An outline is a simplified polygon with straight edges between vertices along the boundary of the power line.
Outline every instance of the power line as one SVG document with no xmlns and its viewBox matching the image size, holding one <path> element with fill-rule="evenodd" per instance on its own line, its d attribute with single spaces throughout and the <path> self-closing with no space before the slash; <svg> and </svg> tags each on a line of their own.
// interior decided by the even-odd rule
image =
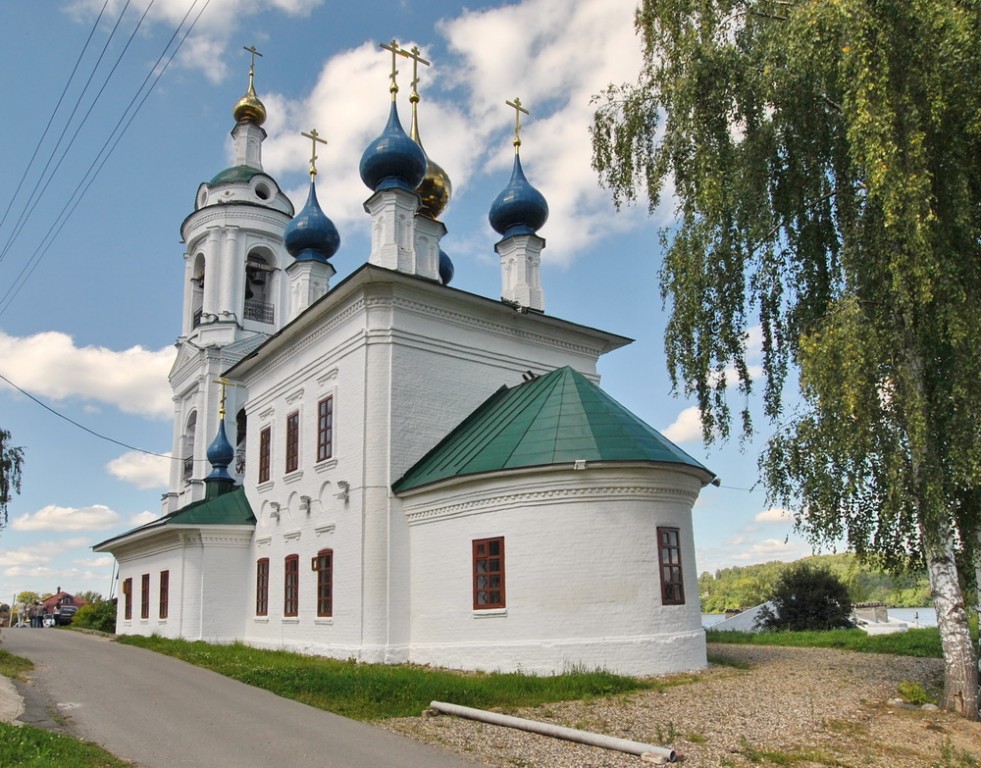
<svg viewBox="0 0 981 768">
<path fill-rule="evenodd" d="M 77 422 L 44 403 L 39 399 L 9 380 L 6 376 L 0 373 L 0 378 L 12 387 L 46 410 L 76 427 L 100 439 L 140 453 L 171 460 L 179 460 L 172 455 L 162 454 L 137 447 L 131 445 L 107 436 L 96 431 Z"/>
</svg>

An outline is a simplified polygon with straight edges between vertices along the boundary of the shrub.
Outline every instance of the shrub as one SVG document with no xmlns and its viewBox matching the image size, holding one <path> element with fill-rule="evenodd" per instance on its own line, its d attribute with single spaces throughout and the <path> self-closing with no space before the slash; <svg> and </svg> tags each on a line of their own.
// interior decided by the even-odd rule
<svg viewBox="0 0 981 768">
<path fill-rule="evenodd" d="M 773 607 L 767 606 L 760 611 L 757 628 L 768 630 L 788 630 L 793 631 L 826 630 L 851 627 L 851 603 L 846 586 L 840 579 L 828 570 L 814 567 L 806 563 L 798 563 L 785 570 L 779 579 L 769 599 Z"/>
<path fill-rule="evenodd" d="M 109 633 L 115 633 L 116 625 L 116 600 L 99 600 L 82 606 L 75 615 L 72 624 L 77 627 L 87 628 Z"/>
</svg>

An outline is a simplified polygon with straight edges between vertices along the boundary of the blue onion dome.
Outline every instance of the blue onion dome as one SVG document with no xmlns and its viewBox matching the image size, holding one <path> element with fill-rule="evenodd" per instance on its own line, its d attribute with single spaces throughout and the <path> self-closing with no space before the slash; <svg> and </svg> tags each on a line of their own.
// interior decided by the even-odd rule
<svg viewBox="0 0 981 768">
<path fill-rule="evenodd" d="M 543 195 L 527 181 L 522 169 L 519 155 L 516 154 L 511 178 L 507 186 L 494 200 L 489 213 L 489 220 L 492 227 L 504 237 L 522 234 L 534 234 L 548 219 L 548 205 Z"/>
<path fill-rule="evenodd" d="M 414 192 L 426 174 L 427 159 L 423 149 L 405 133 L 399 120 L 395 104 L 393 100 L 388 123 L 383 133 L 370 144 L 363 154 L 360 164 L 360 174 L 363 181 L 373 191 L 396 188 Z"/>
<path fill-rule="evenodd" d="M 446 252 L 440 249 L 439 256 L 438 270 L 440 279 L 443 285 L 448 285 L 451 281 L 454 275 L 455 269 L 452 261 Z"/>
<path fill-rule="evenodd" d="M 207 479 L 232 479 L 227 470 L 235 455 L 234 449 L 227 438 L 223 418 L 219 425 L 218 433 L 208 448 L 207 457 L 213 468 Z"/>
<path fill-rule="evenodd" d="M 316 261 L 325 262 L 337 252 L 340 244 L 339 234 L 334 224 L 324 213 L 319 205 L 313 180 L 311 178 L 307 201 L 303 208 L 288 224 L 284 233 L 285 246 L 291 255 L 298 261 Z"/>
</svg>

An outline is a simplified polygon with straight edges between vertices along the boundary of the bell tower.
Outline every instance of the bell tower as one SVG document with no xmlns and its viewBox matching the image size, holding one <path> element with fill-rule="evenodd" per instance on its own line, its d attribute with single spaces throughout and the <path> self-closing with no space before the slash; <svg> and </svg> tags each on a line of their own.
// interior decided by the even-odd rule
<svg viewBox="0 0 981 768">
<path fill-rule="evenodd" d="M 205 497 L 204 477 L 208 474 L 207 441 L 217 430 L 222 411 L 221 373 L 281 328 L 288 320 L 288 282 L 285 270 L 293 260 L 284 246 L 283 234 L 294 213 L 293 205 L 274 179 L 263 170 L 261 157 L 266 109 L 255 90 L 255 59 L 262 54 L 252 46 L 245 48 L 251 56 L 247 90 L 232 109 L 233 164 L 198 187 L 193 209 L 181 225 L 182 240 L 186 244 L 181 334 L 177 340 L 178 355 L 169 376 L 174 398 L 173 455 L 182 460 L 172 462 L 169 492 L 164 496 L 163 513 L 172 512 Z M 240 482 L 244 464 L 244 414 L 239 414 L 246 393 L 238 387 L 229 387 L 227 394 L 230 432 L 237 456 L 228 468 L 232 478 Z"/>
</svg>

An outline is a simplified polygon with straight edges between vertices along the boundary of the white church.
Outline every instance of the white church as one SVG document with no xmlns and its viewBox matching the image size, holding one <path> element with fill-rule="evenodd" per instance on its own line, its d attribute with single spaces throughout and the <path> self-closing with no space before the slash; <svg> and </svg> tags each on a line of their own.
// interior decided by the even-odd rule
<svg viewBox="0 0 981 768">
<path fill-rule="evenodd" d="M 451 197 L 450 179 L 422 148 L 417 119 L 419 93 L 412 87 L 410 134 L 399 124 L 394 64 L 390 121 L 360 160 L 372 246 L 362 266 L 337 281 L 330 260 L 340 246 L 339 234 L 316 200 L 314 162 L 307 203 L 299 213 L 261 163 L 266 110 L 254 91 L 254 54 L 247 92 L 234 107 L 234 164 L 201 185 L 180 233 L 186 245 L 181 333 L 171 377 L 174 410 L 173 467 L 162 518 L 94 546 L 116 557 L 119 572 L 117 632 L 245 644 L 375 663 L 418 663 L 450 668 L 558 673 L 576 666 L 644 676 L 706 666 L 692 528 L 692 505 L 715 475 L 598 388 L 597 360 L 631 340 L 546 314 L 540 266 L 547 202 L 523 174 L 516 126 L 513 177 L 489 208 L 501 266 L 500 296 L 484 297 L 450 287 L 454 266 L 439 245 L 446 228 L 439 218 Z M 392 43 L 393 56 L 418 56 Z"/>
</svg>

